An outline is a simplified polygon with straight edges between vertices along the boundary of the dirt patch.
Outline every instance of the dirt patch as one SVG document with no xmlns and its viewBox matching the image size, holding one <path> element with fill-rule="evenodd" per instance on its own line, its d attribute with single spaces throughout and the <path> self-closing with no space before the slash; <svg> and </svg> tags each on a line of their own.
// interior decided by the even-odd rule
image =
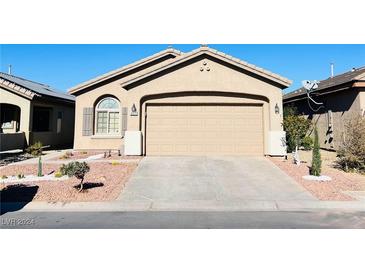
<svg viewBox="0 0 365 274">
<path fill-rule="evenodd" d="M 113 165 L 109 163 L 90 163 L 90 172 L 85 175 L 85 190 L 79 194 L 78 190 L 79 180 L 72 178 L 62 181 L 50 181 L 30 182 L 22 184 L 21 188 L 14 186 L 17 184 L 8 184 L 0 183 L 1 197 L 1 201 L 15 202 L 24 200 L 23 194 L 28 193 L 25 188 L 37 189 L 36 193 L 33 193 L 33 201 L 63 202 L 80 201 L 102 201 L 115 200 L 120 194 L 130 176 L 138 165 L 136 163 L 132 163 Z M 20 173 L 27 174 L 37 174 L 37 165 L 32 164 L 30 165 L 12 165 L 4 167 L 0 169 L 0 176 L 5 175 L 16 175 Z M 61 165 L 55 164 L 43 164 L 43 173 L 47 174 L 58 170 Z"/>
<path fill-rule="evenodd" d="M 361 191 L 365 190 L 365 176 L 358 174 L 345 172 L 334 168 L 334 160 L 333 153 L 325 154 L 322 158 L 323 162 L 322 169 L 322 174 L 329 176 L 333 179 L 328 182 L 317 182 L 304 180 L 302 176 L 309 174 L 309 168 L 311 160 L 309 156 L 310 152 L 301 152 L 301 160 L 305 162 L 298 166 L 293 164 L 291 156 L 286 160 L 279 158 L 268 158 L 276 165 L 320 200 L 333 201 L 346 201 L 357 200 L 352 197 L 342 192 L 345 191 Z"/>
</svg>

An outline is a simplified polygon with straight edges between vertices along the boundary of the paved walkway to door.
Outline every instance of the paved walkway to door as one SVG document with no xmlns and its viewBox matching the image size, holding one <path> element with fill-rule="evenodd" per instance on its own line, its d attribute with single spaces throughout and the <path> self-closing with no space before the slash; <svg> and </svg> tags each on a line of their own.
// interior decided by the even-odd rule
<svg viewBox="0 0 365 274">
<path fill-rule="evenodd" d="M 314 197 L 264 157 L 145 157 L 141 162 L 118 199 L 124 206 L 131 209 L 154 209 L 158 210 L 205 209 L 238 209 L 246 203 L 255 202 L 263 208 L 267 202 L 271 206 L 274 201 L 286 201 L 290 202 L 299 201 L 317 201 Z"/>
</svg>

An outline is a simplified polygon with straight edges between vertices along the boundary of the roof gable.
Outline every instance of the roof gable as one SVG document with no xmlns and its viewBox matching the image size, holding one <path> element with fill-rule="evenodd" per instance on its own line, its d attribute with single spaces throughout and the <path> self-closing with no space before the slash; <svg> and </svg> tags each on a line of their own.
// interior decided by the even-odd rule
<svg viewBox="0 0 365 274">
<path fill-rule="evenodd" d="M 291 83 L 291 81 L 279 75 L 246 62 L 239 59 L 210 48 L 206 46 L 203 46 L 198 49 L 182 55 L 174 59 L 170 62 L 154 69 L 154 70 L 139 75 L 126 81 L 121 84 L 124 88 L 128 89 L 135 86 L 144 81 L 148 81 L 149 78 L 153 79 L 152 78 L 157 75 L 172 68 L 177 67 L 182 64 L 200 56 L 206 55 L 233 66 L 270 81 L 284 88 L 288 87 Z"/>
<path fill-rule="evenodd" d="M 172 48 L 167 49 L 159 52 L 155 54 L 135 62 L 127 65 L 94 78 L 80 84 L 69 89 L 68 92 L 71 94 L 77 93 L 93 86 L 109 80 L 118 76 L 129 72 L 133 72 L 134 70 L 143 69 L 143 67 L 156 62 L 165 60 L 170 57 L 172 59 L 182 54 L 181 52 Z"/>
</svg>

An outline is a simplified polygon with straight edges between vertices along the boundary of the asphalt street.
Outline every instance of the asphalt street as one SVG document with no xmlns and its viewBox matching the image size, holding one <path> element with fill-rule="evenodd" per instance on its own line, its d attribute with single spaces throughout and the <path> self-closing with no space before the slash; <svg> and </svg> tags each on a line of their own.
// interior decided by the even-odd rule
<svg viewBox="0 0 365 274">
<path fill-rule="evenodd" d="M 112 229 L 182 229 L 186 228 L 193 229 L 248 229 L 252 228 L 263 229 L 282 229 L 347 228 L 365 228 L 365 212 L 319 211 L 294 211 L 287 212 L 283 211 L 249 212 L 177 212 L 170 211 L 158 212 L 139 212 L 134 212 L 7 212 L 0 217 L 0 221 L 1 229 L 10 229 L 14 228 L 21 229 L 48 228 L 53 229 L 99 229 L 103 228 Z"/>
</svg>

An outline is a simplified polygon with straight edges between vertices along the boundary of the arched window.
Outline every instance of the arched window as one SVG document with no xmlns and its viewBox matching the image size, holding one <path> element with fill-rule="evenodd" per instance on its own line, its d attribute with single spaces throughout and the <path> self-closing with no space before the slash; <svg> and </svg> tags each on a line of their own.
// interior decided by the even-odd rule
<svg viewBox="0 0 365 274">
<path fill-rule="evenodd" d="M 95 110 L 95 114 L 96 119 L 95 124 L 96 134 L 115 134 L 120 132 L 120 106 L 119 101 L 114 98 L 110 97 L 106 97 L 101 100 L 97 105 Z"/>
</svg>

